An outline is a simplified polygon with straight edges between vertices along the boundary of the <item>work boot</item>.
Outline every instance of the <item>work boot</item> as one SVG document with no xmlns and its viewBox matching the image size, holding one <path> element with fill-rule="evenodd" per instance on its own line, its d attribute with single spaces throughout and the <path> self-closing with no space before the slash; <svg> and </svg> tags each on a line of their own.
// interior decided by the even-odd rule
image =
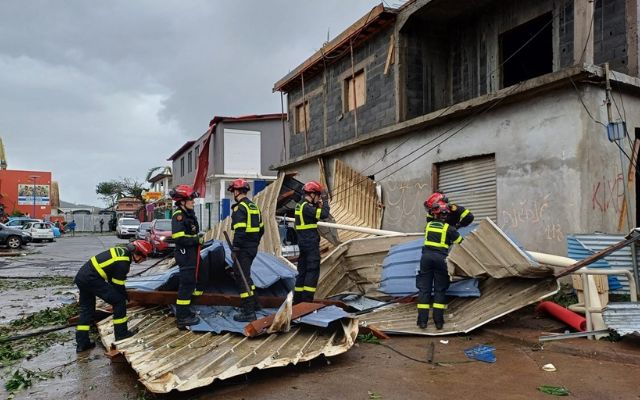
<svg viewBox="0 0 640 400">
<path fill-rule="evenodd" d="M 250 322 L 256 320 L 256 316 L 255 311 L 253 307 L 253 298 L 248 298 L 243 301 L 241 308 L 241 312 L 237 314 L 233 317 L 235 321 L 242 322 Z"/>
<path fill-rule="evenodd" d="M 253 295 L 252 297 L 253 307 L 254 313 L 259 311 L 263 309 L 262 308 L 256 295 Z"/>
<path fill-rule="evenodd" d="M 441 330 L 443 329 L 444 321 L 444 310 L 440 309 L 434 309 L 434 319 L 435 325 L 437 330 Z"/>
<path fill-rule="evenodd" d="M 426 329 L 427 327 L 429 316 L 429 309 L 419 309 L 418 312 L 417 324 L 420 329 Z"/>
<path fill-rule="evenodd" d="M 120 324 L 114 325 L 114 331 L 115 341 L 118 341 L 126 339 L 131 337 L 135 335 L 135 333 L 137 332 L 128 330 L 126 322 L 122 324 Z"/>
<path fill-rule="evenodd" d="M 80 353 L 93 348 L 96 346 L 95 342 L 91 341 L 89 335 L 89 331 L 76 331 L 76 344 L 77 342 L 76 353 Z"/>
<path fill-rule="evenodd" d="M 200 318 L 196 315 L 195 314 L 191 315 L 191 314 L 181 318 L 177 318 L 176 321 L 178 329 L 182 330 L 187 328 L 185 327 L 189 326 L 196 325 L 200 322 Z"/>
<path fill-rule="evenodd" d="M 294 291 L 293 301 L 293 305 L 300 303 L 303 301 L 303 292 Z"/>
</svg>

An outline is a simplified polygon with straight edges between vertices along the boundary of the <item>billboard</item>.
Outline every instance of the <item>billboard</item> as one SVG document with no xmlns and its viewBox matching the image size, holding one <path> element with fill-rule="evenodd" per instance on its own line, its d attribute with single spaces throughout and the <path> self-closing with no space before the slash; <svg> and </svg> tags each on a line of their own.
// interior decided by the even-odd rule
<svg viewBox="0 0 640 400">
<path fill-rule="evenodd" d="M 42 185 L 22 184 L 18 184 L 18 205 L 33 205 L 35 200 L 35 205 L 50 205 L 50 185 Z"/>
</svg>

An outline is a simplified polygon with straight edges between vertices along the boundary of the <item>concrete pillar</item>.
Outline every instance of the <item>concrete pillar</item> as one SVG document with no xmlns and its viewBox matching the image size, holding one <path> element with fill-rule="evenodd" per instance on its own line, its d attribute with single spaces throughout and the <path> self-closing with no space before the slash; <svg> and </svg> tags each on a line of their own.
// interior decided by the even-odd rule
<svg viewBox="0 0 640 400">
<path fill-rule="evenodd" d="M 594 64 L 594 32 L 593 34 L 595 0 L 574 0 L 574 55 L 573 59 L 575 64 Z"/>
<path fill-rule="evenodd" d="M 639 23 L 638 18 L 639 15 L 638 10 L 638 0 L 626 0 L 626 10 L 625 14 L 626 16 L 627 48 L 628 68 L 627 73 L 632 76 L 639 76 L 640 54 L 638 47 L 639 45 L 638 27 Z"/>
</svg>

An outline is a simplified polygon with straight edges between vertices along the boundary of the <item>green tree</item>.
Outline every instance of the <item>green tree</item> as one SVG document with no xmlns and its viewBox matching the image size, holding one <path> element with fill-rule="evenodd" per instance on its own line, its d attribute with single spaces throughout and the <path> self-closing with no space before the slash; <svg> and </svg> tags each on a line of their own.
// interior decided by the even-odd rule
<svg viewBox="0 0 640 400">
<path fill-rule="evenodd" d="M 147 203 L 143 196 L 143 192 L 147 191 L 148 189 L 144 184 L 132 178 L 125 178 L 121 181 L 124 193 L 129 197 L 135 198 L 141 201 L 143 205 Z"/>
<path fill-rule="evenodd" d="M 105 203 L 109 207 L 113 207 L 117 202 L 120 198 L 125 197 L 125 189 L 122 181 L 112 180 L 98 183 L 96 187 L 96 192 Z"/>
</svg>

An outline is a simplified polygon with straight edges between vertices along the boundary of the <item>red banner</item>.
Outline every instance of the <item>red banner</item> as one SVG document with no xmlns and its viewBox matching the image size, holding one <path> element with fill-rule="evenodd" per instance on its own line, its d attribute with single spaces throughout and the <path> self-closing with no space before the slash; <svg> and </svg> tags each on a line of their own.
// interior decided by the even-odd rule
<svg viewBox="0 0 640 400">
<path fill-rule="evenodd" d="M 201 151 L 198 157 L 198 165 L 193 186 L 194 190 L 198 192 L 202 198 L 206 193 L 206 180 L 208 172 L 209 152 L 210 145 L 210 141 L 214 131 L 215 125 L 210 129 L 210 133 L 204 143 Z"/>
</svg>

